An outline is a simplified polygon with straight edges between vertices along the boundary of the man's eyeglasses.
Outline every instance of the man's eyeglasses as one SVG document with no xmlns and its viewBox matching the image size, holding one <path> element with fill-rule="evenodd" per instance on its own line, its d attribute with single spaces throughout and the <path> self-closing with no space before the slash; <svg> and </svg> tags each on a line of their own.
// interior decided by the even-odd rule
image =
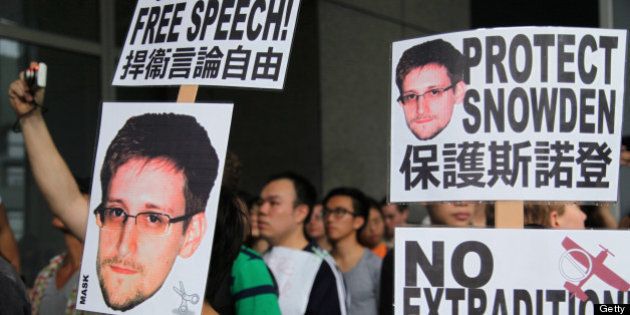
<svg viewBox="0 0 630 315">
<path fill-rule="evenodd" d="M 157 212 L 142 212 L 135 215 L 130 215 L 120 208 L 106 208 L 99 206 L 94 212 L 97 218 L 97 223 L 100 228 L 106 230 L 123 230 L 128 219 L 129 218 L 133 218 L 136 227 L 140 233 L 157 236 L 169 234 L 170 232 L 170 225 L 173 223 L 181 222 L 195 215 L 197 213 L 191 213 L 181 216 L 173 218 L 166 214 Z"/>
<path fill-rule="evenodd" d="M 421 94 L 412 93 L 408 93 L 401 96 L 396 100 L 404 105 L 412 105 L 417 103 L 421 97 L 428 101 L 436 100 L 440 98 L 443 94 L 445 92 L 455 87 L 457 82 L 443 88 L 434 88 L 427 91 Z"/>
<path fill-rule="evenodd" d="M 328 208 L 324 208 L 322 213 L 324 218 L 328 218 L 327 217 L 332 215 L 332 217 L 336 219 L 340 219 L 346 215 L 347 214 L 354 216 L 358 215 L 352 211 L 339 207 L 338 208 L 334 208 L 332 209 Z"/>
</svg>

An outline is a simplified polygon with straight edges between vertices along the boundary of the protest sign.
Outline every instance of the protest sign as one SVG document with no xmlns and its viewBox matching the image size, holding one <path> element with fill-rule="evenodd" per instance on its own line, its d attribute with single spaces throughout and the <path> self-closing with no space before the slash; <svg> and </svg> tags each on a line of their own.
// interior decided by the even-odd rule
<svg viewBox="0 0 630 315">
<path fill-rule="evenodd" d="M 390 200 L 396 202 L 470 200 L 539 200 L 616 201 L 621 134 L 626 46 L 626 30 L 616 30 L 552 27 L 521 27 L 475 30 L 394 42 L 392 48 L 390 186 Z"/>
<path fill-rule="evenodd" d="M 172 0 L 165 1 L 151 0 L 140 0 L 137 5 L 114 77 L 113 85 L 141 86 L 146 85 L 180 85 L 184 84 L 279 89 L 283 87 L 298 11 L 300 0 L 254 0 L 250 1 L 218 0 L 200 0 L 194 1 Z"/>
<path fill-rule="evenodd" d="M 505 229 L 498 230 L 482 229 L 427 228 L 397 228 L 395 238 L 395 314 L 593 314 L 593 304 L 630 304 L 630 253 L 626 250 L 629 236 L 628 231 L 541 230 Z"/>
<path fill-rule="evenodd" d="M 179 103 L 104 103 L 101 118 L 85 242 L 77 301 L 77 309 L 108 313 L 150 314 L 154 313 L 199 314 L 202 306 L 213 240 L 215 221 L 233 108 L 233 104 L 207 104 L 199 103 L 194 106 L 183 106 Z"/>
</svg>

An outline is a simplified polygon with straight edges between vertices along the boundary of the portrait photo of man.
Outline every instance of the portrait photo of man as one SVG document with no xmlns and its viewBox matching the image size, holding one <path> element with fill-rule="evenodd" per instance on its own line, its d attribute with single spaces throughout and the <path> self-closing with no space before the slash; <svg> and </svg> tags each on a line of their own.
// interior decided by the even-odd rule
<svg viewBox="0 0 630 315">
<path fill-rule="evenodd" d="M 205 211 L 208 200 L 219 170 L 219 159 L 206 131 L 193 116 L 169 113 L 148 113 L 129 118 L 115 136 L 107 148 L 100 173 L 101 202 L 93 211 L 98 229 L 98 248 L 96 260 L 96 272 L 105 304 L 114 311 L 126 311 L 132 309 L 154 295 L 164 283 L 178 257 L 186 259 L 192 256 L 198 248 L 206 232 L 207 225 Z"/>
<path fill-rule="evenodd" d="M 465 60 L 463 55 L 449 43 L 441 39 L 436 39 L 414 46 L 404 51 L 395 69 L 395 82 L 399 92 L 397 100 L 403 111 L 407 127 L 418 140 L 428 140 L 437 136 L 449 123 L 453 114 L 455 105 L 461 103 L 465 95 L 466 85 L 463 79 L 463 73 L 465 66 Z"/>
</svg>

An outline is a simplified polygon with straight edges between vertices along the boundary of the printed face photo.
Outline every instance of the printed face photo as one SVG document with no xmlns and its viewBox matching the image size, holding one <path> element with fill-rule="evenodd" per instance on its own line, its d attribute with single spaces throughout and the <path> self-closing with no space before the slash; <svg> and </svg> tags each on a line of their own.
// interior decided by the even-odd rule
<svg viewBox="0 0 630 315">
<path fill-rule="evenodd" d="M 621 91 L 627 91 L 625 70 L 627 46 L 619 45 L 604 53 L 602 49 L 589 50 L 596 38 L 617 38 L 626 42 L 627 34 L 623 31 L 576 28 L 559 29 L 552 27 L 516 27 L 471 30 L 407 38 L 392 42 L 389 67 L 389 139 L 387 201 L 395 203 L 429 203 L 442 202 L 516 200 L 533 201 L 616 202 L 618 198 L 618 170 L 624 163 L 622 135 L 623 106 L 619 107 Z M 596 179 L 584 175 L 583 154 L 587 151 L 609 156 L 607 168 L 599 173 Z M 576 158 L 566 160 L 561 176 L 557 176 L 559 167 L 539 162 L 548 160 L 548 152 L 553 152 L 558 143 L 563 143 L 566 154 L 573 154 Z M 558 38 L 574 38 L 579 56 L 568 54 L 566 60 L 555 58 L 566 51 Z M 474 216 L 473 226 L 488 225 L 480 209 Z M 581 217 L 573 216 L 567 219 L 569 226 L 580 227 Z M 540 45 L 549 45 L 549 51 L 542 53 L 531 49 Z M 513 172 L 509 175 L 497 174 L 494 170 L 508 168 Z M 564 67 L 571 62 L 581 63 L 581 69 Z M 610 70 L 604 75 L 594 70 L 603 68 Z M 581 103 L 590 105 L 589 110 L 581 110 Z M 387 235 L 391 235 L 392 225 L 388 224 Z M 533 224 L 543 224 L 539 217 Z M 452 224 L 468 223 L 462 219 Z M 531 171 L 543 167 L 545 172 Z"/>
<path fill-rule="evenodd" d="M 205 130 L 192 116 L 171 114 L 147 114 L 130 118 L 109 145 L 100 174 L 103 193 L 100 204 L 94 212 L 99 229 L 96 269 L 104 302 L 111 309 L 122 311 L 130 310 L 155 294 L 163 285 L 178 257 L 188 258 L 194 254 L 204 236 L 206 227 L 205 208 L 217 174 L 218 158 Z M 172 136 L 172 130 L 178 130 L 177 138 Z M 181 145 L 182 141 L 191 141 L 186 145 Z"/>
<path fill-rule="evenodd" d="M 99 215 L 100 232 L 97 259 L 97 273 L 106 304 L 114 310 L 128 310 L 152 296 L 162 285 L 178 256 L 188 257 L 194 250 L 194 233 L 199 233 L 198 222 L 190 222 L 188 228 L 184 231 L 185 220 L 176 220 L 185 214 L 186 201 L 184 195 L 185 178 L 183 172 L 176 169 L 172 162 L 162 158 L 134 158 L 120 166 L 111 179 L 106 199 Z M 203 213 L 196 213 L 191 221 L 202 221 Z"/>
<path fill-rule="evenodd" d="M 402 94 L 399 99 L 400 106 L 402 106 L 407 126 L 417 139 L 424 140 L 432 139 L 442 131 L 450 122 L 455 104 L 460 103 L 463 98 L 465 86 L 464 82 L 453 83 L 449 77 L 446 67 L 436 63 L 432 63 L 412 69 L 404 78 L 402 84 Z"/>
<path fill-rule="evenodd" d="M 203 296 L 210 263 L 220 186 L 228 140 L 233 105 L 219 103 L 189 107 L 174 103 L 110 103 L 104 102 L 102 111 L 90 198 L 90 214 L 88 218 L 81 271 L 80 292 L 76 309 L 99 313 L 151 314 L 177 311 L 186 296 Z M 201 312 L 201 303 L 188 303 L 187 309 L 197 314 Z"/>
</svg>

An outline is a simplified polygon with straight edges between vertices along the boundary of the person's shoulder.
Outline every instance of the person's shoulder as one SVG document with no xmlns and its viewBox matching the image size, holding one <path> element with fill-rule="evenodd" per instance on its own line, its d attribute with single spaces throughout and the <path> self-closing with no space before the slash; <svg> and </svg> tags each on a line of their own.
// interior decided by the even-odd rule
<svg viewBox="0 0 630 315">
<path fill-rule="evenodd" d="M 370 251 L 371 250 L 366 249 L 365 252 L 364 256 L 365 264 L 370 273 L 375 280 L 377 281 L 379 280 L 382 266 L 383 260 Z"/>
<path fill-rule="evenodd" d="M 322 259 L 319 269 L 316 276 L 316 280 L 314 281 L 320 281 L 323 279 L 332 279 L 333 282 L 335 279 L 335 275 L 333 270 L 333 266 L 324 259 Z"/>
<path fill-rule="evenodd" d="M 18 273 L 10 263 L 10 262 L 0 255 L 0 275 L 5 277 L 10 280 L 14 282 L 16 286 L 20 287 L 23 290 L 25 290 L 25 287 Z"/>
<path fill-rule="evenodd" d="M 318 257 L 322 259 L 326 259 L 331 256 L 330 255 L 326 250 L 311 242 L 303 249 L 305 251 L 313 254 Z"/>
<path fill-rule="evenodd" d="M 308 302 L 306 314 L 324 314 L 328 315 L 343 314 L 342 309 L 345 309 L 345 304 L 339 299 L 339 295 L 336 278 L 329 264 L 323 259 L 316 276 L 313 282 Z"/>
<path fill-rule="evenodd" d="M 257 259 L 262 260 L 262 256 L 257 252 L 250 248 L 244 245 L 240 247 L 239 256 L 241 256 L 241 257 L 252 260 L 256 260 Z"/>
<path fill-rule="evenodd" d="M 266 268 L 266 266 L 262 257 L 262 256 L 253 250 L 245 246 L 241 246 L 241 248 L 237 257 L 233 264 L 233 271 L 244 268 L 250 268 L 258 266 Z"/>
<path fill-rule="evenodd" d="M 322 259 L 321 263 L 314 279 L 312 292 L 315 292 L 315 295 L 319 295 L 328 296 L 328 298 L 322 300 L 327 300 L 333 296 L 337 296 L 337 280 L 332 266 L 324 259 Z M 335 301 L 329 301 L 333 304 L 337 304 L 340 302 L 337 300 Z"/>
<path fill-rule="evenodd" d="M 382 259 L 378 256 L 368 249 L 365 249 L 364 252 L 364 258 L 368 264 L 380 267 L 382 264 Z"/>
<path fill-rule="evenodd" d="M 31 314 L 31 307 L 25 286 L 18 274 L 8 261 L 0 256 L 0 298 L 0 314 Z"/>
</svg>

